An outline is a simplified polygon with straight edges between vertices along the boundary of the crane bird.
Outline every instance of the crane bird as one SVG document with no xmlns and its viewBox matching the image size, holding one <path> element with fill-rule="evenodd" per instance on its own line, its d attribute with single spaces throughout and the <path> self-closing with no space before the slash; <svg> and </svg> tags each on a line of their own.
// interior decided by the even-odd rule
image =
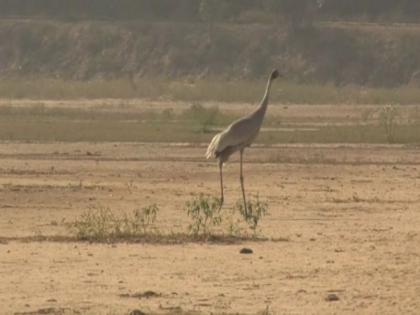
<svg viewBox="0 0 420 315">
<path fill-rule="evenodd" d="M 243 168 L 243 157 L 244 149 L 250 146 L 257 136 L 261 127 L 266 111 L 268 105 L 271 86 L 273 80 L 279 76 L 278 70 L 273 70 L 269 77 L 263 98 L 258 107 L 250 114 L 235 121 L 224 130 L 214 136 L 207 149 L 206 156 L 207 159 L 212 158 L 218 159 L 218 162 L 220 174 L 220 186 L 221 190 L 220 207 L 222 207 L 224 199 L 223 184 L 223 176 L 222 172 L 223 164 L 228 160 L 231 155 L 237 151 L 240 151 L 240 180 L 244 205 L 245 214 L 247 214 L 247 208 L 244 185 Z"/>
</svg>

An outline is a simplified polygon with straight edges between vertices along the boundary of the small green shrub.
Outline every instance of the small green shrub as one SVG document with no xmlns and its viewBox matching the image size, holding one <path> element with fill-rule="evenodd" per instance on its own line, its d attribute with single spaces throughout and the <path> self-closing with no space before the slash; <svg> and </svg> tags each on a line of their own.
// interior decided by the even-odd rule
<svg viewBox="0 0 420 315">
<path fill-rule="evenodd" d="M 118 239 L 128 239 L 148 235 L 152 233 L 151 229 L 155 223 L 159 209 L 158 206 L 154 204 L 140 209 L 134 210 L 132 214 L 123 214 L 119 216 L 115 215 L 109 208 L 100 207 L 90 209 L 82 214 L 72 225 L 76 232 L 76 237 L 81 240 L 98 241 L 103 242 Z"/>
<path fill-rule="evenodd" d="M 83 213 L 80 218 L 75 221 L 73 225 L 76 230 L 76 235 L 78 239 L 87 240 L 104 240 L 108 239 L 110 235 L 114 233 L 116 228 L 118 228 L 116 224 L 116 220 L 114 215 L 109 208 L 103 208 L 101 207 L 96 209 L 91 209 Z"/>
<path fill-rule="evenodd" d="M 259 196 L 260 195 L 256 195 L 253 200 L 252 198 L 247 201 L 247 211 L 245 212 L 243 201 L 242 199 L 238 200 L 236 204 L 236 207 L 239 211 L 241 215 L 244 220 L 253 231 L 255 234 L 259 223 L 263 216 L 267 215 L 268 211 L 268 203 L 260 201 Z"/>
<path fill-rule="evenodd" d="M 200 233 L 208 235 L 213 227 L 219 226 L 222 222 L 221 209 L 221 203 L 220 199 L 202 194 L 196 196 L 191 200 L 186 202 L 185 208 L 188 216 L 192 219 L 192 223 L 189 226 L 189 232 L 196 236 L 200 234 Z"/>
</svg>

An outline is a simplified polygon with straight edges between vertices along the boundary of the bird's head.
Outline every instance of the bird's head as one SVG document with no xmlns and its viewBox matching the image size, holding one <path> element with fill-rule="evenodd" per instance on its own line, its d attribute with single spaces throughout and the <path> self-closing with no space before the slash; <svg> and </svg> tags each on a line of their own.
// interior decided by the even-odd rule
<svg viewBox="0 0 420 315">
<path fill-rule="evenodd" d="M 274 69 L 271 74 L 270 78 L 272 79 L 270 80 L 273 80 L 280 76 L 280 74 L 278 70 L 276 69 Z"/>
</svg>

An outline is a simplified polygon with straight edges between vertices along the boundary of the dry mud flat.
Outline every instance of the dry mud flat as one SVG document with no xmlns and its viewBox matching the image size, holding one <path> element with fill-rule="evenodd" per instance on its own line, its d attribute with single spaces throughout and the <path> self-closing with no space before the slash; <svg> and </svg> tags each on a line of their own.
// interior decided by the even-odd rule
<svg viewBox="0 0 420 315">
<path fill-rule="evenodd" d="M 92 144 L 86 143 L 0 143 L 0 314 L 126 314 L 133 309 L 171 314 L 184 312 L 256 314 L 265 310 L 277 314 L 418 314 L 420 307 L 420 148 L 404 146 L 337 145 L 283 146 L 250 149 L 246 155 L 245 178 L 249 193 L 257 193 L 269 203 L 269 215 L 261 222 L 261 233 L 267 237 L 284 241 L 245 242 L 232 244 L 214 243 L 184 243 L 176 245 L 142 244 L 137 243 L 97 244 L 68 241 L 37 241 L 37 235 L 70 235 L 65 223 L 72 221 L 88 208 L 104 206 L 116 211 L 128 211 L 155 202 L 160 208 L 158 223 L 161 230 L 184 229 L 188 223 L 183 206 L 193 193 L 218 193 L 217 164 L 203 160 L 204 146 L 121 143 Z M 226 166 L 226 210 L 240 197 L 237 159 Z M 250 255 L 240 255 L 241 247 L 251 247 L 254 253 Z"/>
</svg>

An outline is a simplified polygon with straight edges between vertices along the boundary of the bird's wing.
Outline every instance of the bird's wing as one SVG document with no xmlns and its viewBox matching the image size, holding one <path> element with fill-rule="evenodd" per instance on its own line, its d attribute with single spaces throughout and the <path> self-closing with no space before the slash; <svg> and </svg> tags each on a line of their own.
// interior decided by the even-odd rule
<svg viewBox="0 0 420 315">
<path fill-rule="evenodd" d="M 207 150 L 206 158 L 215 157 L 217 152 L 220 152 L 226 149 L 227 147 L 236 146 L 246 143 L 255 136 L 258 131 L 258 126 L 254 126 L 251 117 L 247 116 L 238 120 L 234 122 L 223 131 L 215 135 L 210 144 Z"/>
</svg>

